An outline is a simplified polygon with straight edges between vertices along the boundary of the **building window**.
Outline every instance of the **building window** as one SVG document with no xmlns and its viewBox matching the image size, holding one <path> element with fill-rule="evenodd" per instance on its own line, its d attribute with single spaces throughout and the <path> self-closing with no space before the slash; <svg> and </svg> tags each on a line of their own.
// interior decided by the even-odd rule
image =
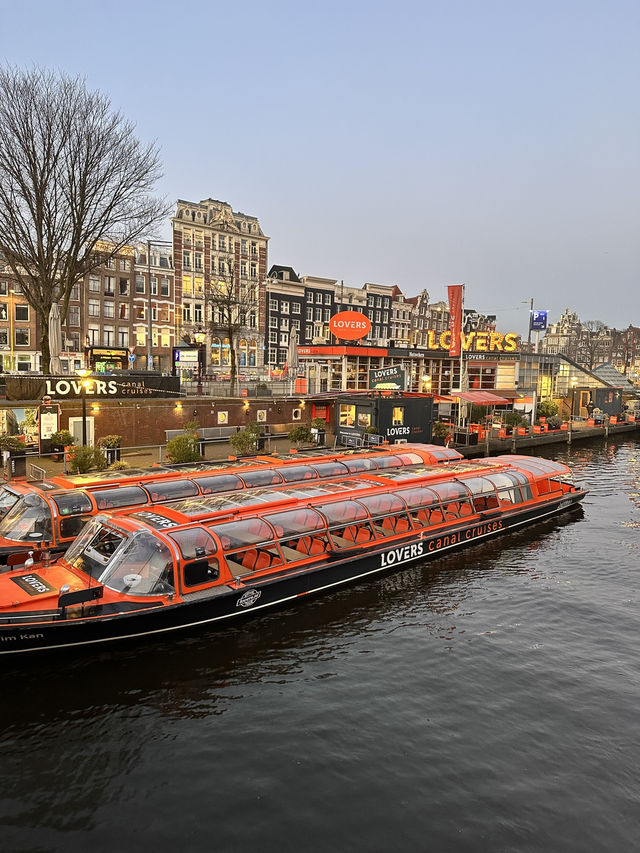
<svg viewBox="0 0 640 853">
<path fill-rule="evenodd" d="M 96 317 L 100 317 L 100 304 L 99 300 L 95 299 L 89 299 L 88 306 L 88 312 L 89 316 Z"/>
<path fill-rule="evenodd" d="M 323 297 L 322 293 L 316 293 L 315 300 L 316 304 L 322 304 L 323 298 Z"/>
<path fill-rule="evenodd" d="M 152 275 L 151 280 L 151 295 L 157 296 L 158 292 L 158 288 L 157 277 Z"/>
<path fill-rule="evenodd" d="M 196 252 L 194 257 L 195 265 L 195 269 L 197 270 L 201 270 L 203 269 L 202 260 L 202 254 L 198 252 Z"/>
<path fill-rule="evenodd" d="M 275 299 L 270 299 L 269 302 L 269 310 L 272 311 L 277 311 L 278 309 L 278 301 Z"/>
<path fill-rule="evenodd" d="M 288 314 L 290 306 L 288 301 L 283 301 L 281 305 L 281 312 L 284 314 Z"/>
<path fill-rule="evenodd" d="M 80 326 L 80 310 L 79 306 L 70 306 L 68 310 L 67 323 L 71 326 Z"/>
<path fill-rule="evenodd" d="M 313 308 L 309 307 L 307 307 L 306 312 L 306 321 L 308 322 L 313 321 Z"/>
<path fill-rule="evenodd" d="M 136 275 L 135 286 L 135 290 L 136 294 L 145 294 L 145 278 L 141 275 Z"/>
<path fill-rule="evenodd" d="M 107 269 L 114 270 L 116 267 L 115 259 L 113 257 L 106 259 L 105 266 Z"/>
<path fill-rule="evenodd" d="M 331 294 L 327 293 L 324 296 L 324 304 L 327 305 L 331 305 Z"/>
<path fill-rule="evenodd" d="M 160 284 L 160 290 L 161 296 L 168 297 L 170 296 L 170 280 L 166 277 L 162 277 Z"/>
<path fill-rule="evenodd" d="M 404 407 L 400 406 L 392 408 L 392 426 L 400 426 L 404 425 Z"/>
<path fill-rule="evenodd" d="M 347 404 L 340 404 L 339 411 L 339 424 L 343 427 L 351 427 L 355 425 L 356 409 L 355 405 Z"/>
<path fill-rule="evenodd" d="M 118 332 L 118 346 L 123 347 L 129 347 L 129 331 L 127 327 L 119 327 Z"/>
<path fill-rule="evenodd" d="M 73 284 L 70 294 L 70 300 L 75 301 L 80 301 L 80 287 L 79 283 Z"/>
<path fill-rule="evenodd" d="M 255 263 L 250 263 L 250 278 L 256 278 L 257 276 L 257 268 Z"/>
<path fill-rule="evenodd" d="M 202 304 L 196 303 L 194 306 L 194 323 L 201 323 L 203 320 L 203 315 Z"/>
<path fill-rule="evenodd" d="M 241 261 L 240 268 L 241 277 L 247 278 L 247 265 L 246 261 Z"/>
<path fill-rule="evenodd" d="M 5 321 L 9 320 L 8 319 L 8 307 L 6 303 L 0 303 L 0 320 Z"/>
<path fill-rule="evenodd" d="M 126 278 L 119 278 L 119 296 L 121 297 L 125 296 L 129 296 L 129 280 Z"/>
<path fill-rule="evenodd" d="M 192 323 L 191 314 L 191 303 L 183 303 L 183 323 Z"/>
<path fill-rule="evenodd" d="M 113 302 L 105 302 L 103 306 L 103 316 L 107 318 L 114 318 L 114 307 L 115 307 Z"/>
<path fill-rule="evenodd" d="M 277 344 L 278 340 L 278 332 L 276 331 L 270 331 L 269 334 L 269 343 Z"/>
<path fill-rule="evenodd" d="M 187 251 L 183 252 L 183 266 L 186 270 L 191 268 L 191 253 Z"/>
<path fill-rule="evenodd" d="M 103 339 L 104 345 L 110 347 L 114 345 L 114 328 L 109 326 L 105 326 L 103 333 Z"/>
<path fill-rule="evenodd" d="M 101 284 L 100 282 L 100 278 L 93 275 L 89 277 L 89 290 L 92 292 L 99 292 Z"/>
<path fill-rule="evenodd" d="M 293 302 L 291 306 L 291 310 L 293 314 L 301 314 L 301 304 L 297 302 Z"/>
<path fill-rule="evenodd" d="M 104 276 L 104 295 L 112 297 L 115 296 L 115 276 Z"/>
<path fill-rule="evenodd" d="M 0 295 L 2 295 L 6 296 L 8 293 L 8 282 L 6 281 L 0 281 Z"/>
<path fill-rule="evenodd" d="M 130 261 L 127 259 L 121 259 L 120 262 L 120 270 L 123 271 L 130 271 Z"/>
<path fill-rule="evenodd" d="M 305 337 L 307 341 L 310 341 L 313 337 L 313 326 L 311 325 L 306 325 L 305 328 Z"/>
<path fill-rule="evenodd" d="M 15 329 L 15 346 L 30 346 L 30 329 Z"/>
<path fill-rule="evenodd" d="M 278 328 L 279 324 L 278 317 L 276 316 L 270 316 L 269 321 L 269 327 L 272 328 Z"/>
<path fill-rule="evenodd" d="M 6 329 L 0 329 L 0 345 L 3 346 L 8 346 L 8 330 Z"/>
<path fill-rule="evenodd" d="M 129 304 L 120 304 L 119 309 L 119 319 L 129 319 Z"/>
</svg>

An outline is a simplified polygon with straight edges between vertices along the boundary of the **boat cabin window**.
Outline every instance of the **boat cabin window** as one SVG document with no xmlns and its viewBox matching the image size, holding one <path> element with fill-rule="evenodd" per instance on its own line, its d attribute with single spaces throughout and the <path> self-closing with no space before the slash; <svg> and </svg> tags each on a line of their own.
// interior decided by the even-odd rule
<svg viewBox="0 0 640 853">
<path fill-rule="evenodd" d="M 492 473 L 486 475 L 486 479 L 492 482 L 496 487 L 498 494 L 498 498 L 501 503 L 521 503 L 523 499 L 519 481 L 510 473 L 502 472 L 500 473 Z"/>
<path fill-rule="evenodd" d="M 107 516 L 95 516 L 85 527 L 66 553 L 65 560 L 76 569 L 84 572 L 96 580 L 102 576 L 108 563 L 126 539 L 126 534 L 104 523 Z"/>
<path fill-rule="evenodd" d="M 0 488 L 0 516 L 2 516 L 19 500 L 19 495 L 6 486 L 5 486 Z"/>
<path fill-rule="evenodd" d="M 365 457 L 354 457 L 342 460 L 350 473 L 356 473 L 368 471 L 373 471 L 377 469 L 377 467 L 373 458 Z"/>
<path fill-rule="evenodd" d="M 282 552 L 286 561 L 291 562 L 303 559 L 307 556 L 313 556 L 326 553 L 330 549 L 326 531 L 326 523 L 320 514 L 309 508 L 297 508 L 294 510 L 270 514 L 264 518 L 273 527 L 281 547 Z"/>
<path fill-rule="evenodd" d="M 259 470 L 242 473 L 240 476 L 246 487 L 265 486 L 283 483 L 283 477 L 275 470 L 265 469 L 267 470 Z"/>
<path fill-rule="evenodd" d="M 199 494 L 199 490 L 193 481 L 186 479 L 180 479 L 178 480 L 152 483 L 145 483 L 146 488 L 149 493 L 152 502 L 163 502 L 168 500 L 184 498 L 194 496 Z"/>
<path fill-rule="evenodd" d="M 358 502 L 364 505 L 371 515 L 376 531 L 384 535 L 409 531 L 412 526 L 404 502 L 394 494 L 382 494 L 367 497 L 359 498 Z"/>
<path fill-rule="evenodd" d="M 105 586 L 115 591 L 136 595 L 159 595 L 174 592 L 173 558 L 169 547 L 157 537 L 147 532 L 140 532 L 127 539 L 124 545 L 112 558 L 108 558 L 105 568 L 99 579 Z"/>
<path fill-rule="evenodd" d="M 207 494 L 231 491 L 243 489 L 244 485 L 241 479 L 234 475 L 220 475 L 216 476 L 195 478 L 194 481 L 200 489 L 203 494 Z"/>
<path fill-rule="evenodd" d="M 407 453 L 400 453 L 396 454 L 397 458 L 400 460 L 402 465 L 416 465 L 423 464 L 424 462 L 423 458 L 417 454 L 413 453 L 405 452 Z"/>
<path fill-rule="evenodd" d="M 70 491 L 51 497 L 57 508 L 58 516 L 78 515 L 84 513 L 88 513 L 92 512 L 93 508 L 91 501 L 85 492 L 79 491 Z"/>
<path fill-rule="evenodd" d="M 245 545 L 249 545 L 267 542 L 274 539 L 274 531 L 266 522 L 258 518 L 229 522 L 212 525 L 209 529 L 216 534 L 224 551 Z"/>
<path fill-rule="evenodd" d="M 355 501 L 341 501 L 337 503 L 321 505 L 317 508 L 327 520 L 332 541 L 339 547 L 351 546 L 371 541 L 376 538 L 366 508 L 361 504 Z"/>
<path fill-rule="evenodd" d="M 52 528 L 51 511 L 47 503 L 41 498 L 32 494 L 28 494 L 19 499 L 11 508 L 0 522 L 0 537 L 23 542 L 35 542 L 50 541 L 52 534 Z"/>
<path fill-rule="evenodd" d="M 462 481 L 471 494 L 476 511 L 482 511 L 498 507 L 499 503 L 498 496 L 494 485 L 488 478 L 480 477 L 475 477 L 471 478 L 466 478 Z"/>
<path fill-rule="evenodd" d="M 185 560 L 202 558 L 217 551 L 217 546 L 215 541 L 208 531 L 202 527 L 194 527 L 189 529 L 173 532 L 167 535 L 178 545 L 181 555 Z"/>
<path fill-rule="evenodd" d="M 313 467 L 320 478 L 348 475 L 349 471 L 347 466 L 339 462 L 327 462 L 323 463 L 314 464 Z"/>
<path fill-rule="evenodd" d="M 281 473 L 285 482 L 296 482 L 311 479 L 317 479 L 318 475 L 314 468 L 307 466 L 292 466 L 282 469 Z"/>
<path fill-rule="evenodd" d="M 188 588 L 207 584 L 217 580 L 220 574 L 217 558 L 211 557 L 210 558 L 197 560 L 185 563 L 182 570 L 182 574 L 184 587 Z"/>
<path fill-rule="evenodd" d="M 444 520 L 447 521 L 473 514 L 474 511 L 468 491 L 463 484 L 456 480 L 431 486 L 432 490 L 438 495 L 442 504 L 445 515 Z"/>
<path fill-rule="evenodd" d="M 388 455 L 386 456 L 375 457 L 376 468 L 381 469 L 401 467 L 402 463 L 400 459 L 396 456 Z M 422 461 L 421 459 L 418 459 L 418 463 Z"/>
<path fill-rule="evenodd" d="M 413 523 L 418 526 L 426 526 L 443 520 L 438 496 L 431 489 L 417 487 L 415 488 L 399 490 L 397 494 L 406 502 L 409 510 L 409 515 Z"/>
<path fill-rule="evenodd" d="M 325 523 L 323 518 L 316 512 L 310 509 L 304 508 L 279 513 L 275 513 L 265 516 L 265 520 L 273 527 L 278 538 L 285 538 L 298 535 L 302 533 L 312 532 L 325 529 Z"/>
<path fill-rule="evenodd" d="M 120 486 L 122 487 L 101 490 L 92 492 L 98 510 L 103 510 L 122 507 L 140 505 L 148 503 L 148 495 L 142 488 L 135 486 Z"/>
<path fill-rule="evenodd" d="M 90 519 L 92 515 L 77 515 L 73 516 L 70 516 L 60 519 L 59 524 L 60 540 L 67 540 L 72 539 L 78 536 L 83 527 Z"/>
</svg>

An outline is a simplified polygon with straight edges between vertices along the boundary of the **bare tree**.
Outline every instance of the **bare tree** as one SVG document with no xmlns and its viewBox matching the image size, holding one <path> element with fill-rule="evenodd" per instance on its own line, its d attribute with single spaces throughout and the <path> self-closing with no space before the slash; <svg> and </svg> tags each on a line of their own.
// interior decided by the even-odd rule
<svg viewBox="0 0 640 853">
<path fill-rule="evenodd" d="M 0 69 L 0 250 L 40 321 L 40 339 L 44 372 L 49 373 L 48 317 L 53 302 L 58 302 L 64 323 L 73 286 L 100 263 L 153 229 L 169 213 L 169 207 L 150 193 L 161 174 L 157 145 L 144 145 L 134 136 L 134 126 L 112 109 L 109 99 L 100 93 L 88 91 L 83 80 L 35 68 L 28 71 L 7 67 Z"/>
<path fill-rule="evenodd" d="M 236 350 L 240 338 L 251 332 L 255 333 L 257 325 L 258 303 L 257 284 L 253 283 L 241 282 L 236 274 L 236 268 L 233 261 L 229 260 L 226 265 L 226 272 L 212 277 L 209 296 L 211 311 L 210 331 L 212 336 L 226 337 L 229 341 L 230 355 L 230 395 L 234 397 L 237 372 L 237 359 Z"/>
</svg>

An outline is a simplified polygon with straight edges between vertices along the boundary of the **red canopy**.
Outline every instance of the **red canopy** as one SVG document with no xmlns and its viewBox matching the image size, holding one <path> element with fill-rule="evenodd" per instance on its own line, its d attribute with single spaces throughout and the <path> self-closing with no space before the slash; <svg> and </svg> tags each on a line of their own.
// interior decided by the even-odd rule
<svg viewBox="0 0 640 853">
<path fill-rule="evenodd" d="M 487 391 L 467 391 L 452 395 L 466 402 L 482 405 L 507 404 L 509 400 Z"/>
</svg>

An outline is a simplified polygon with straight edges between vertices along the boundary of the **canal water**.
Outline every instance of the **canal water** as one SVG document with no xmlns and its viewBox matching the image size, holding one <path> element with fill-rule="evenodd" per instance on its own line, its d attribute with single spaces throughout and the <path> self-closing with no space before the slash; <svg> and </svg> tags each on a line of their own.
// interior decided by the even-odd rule
<svg viewBox="0 0 640 853">
<path fill-rule="evenodd" d="M 602 440 L 547 450 L 545 455 L 569 462 L 590 491 L 582 509 L 560 521 L 542 524 L 499 541 L 477 547 L 218 632 L 210 631 L 119 650 L 1 662 L 0 749 L 3 789 L 0 801 L 1 851 L 220 851 L 274 853 L 329 851 L 603 851 L 640 849 L 640 443 Z"/>
</svg>

